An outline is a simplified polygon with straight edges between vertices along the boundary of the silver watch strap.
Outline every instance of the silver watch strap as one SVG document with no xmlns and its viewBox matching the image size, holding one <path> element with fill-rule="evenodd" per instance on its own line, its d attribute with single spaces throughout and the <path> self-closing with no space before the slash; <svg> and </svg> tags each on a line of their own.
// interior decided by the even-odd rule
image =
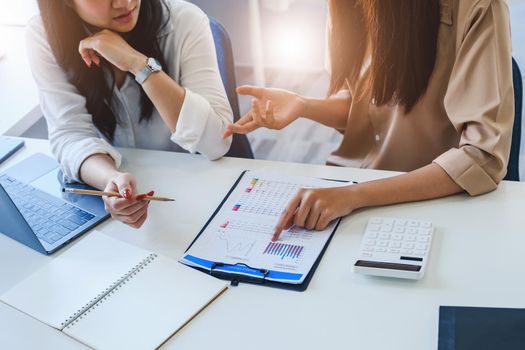
<svg viewBox="0 0 525 350">
<path fill-rule="evenodd" d="M 147 80 L 152 73 L 156 72 L 161 70 L 160 64 L 153 58 L 148 58 L 146 65 L 135 77 L 135 80 L 141 85 Z"/>
<path fill-rule="evenodd" d="M 135 77 L 135 79 L 141 86 L 145 81 L 153 72 L 153 71 L 149 65 L 146 65 Z"/>
</svg>

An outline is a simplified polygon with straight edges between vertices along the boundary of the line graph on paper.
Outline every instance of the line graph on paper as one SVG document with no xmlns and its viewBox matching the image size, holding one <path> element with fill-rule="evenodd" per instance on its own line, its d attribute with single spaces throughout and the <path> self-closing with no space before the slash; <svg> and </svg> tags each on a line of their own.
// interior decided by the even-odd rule
<svg viewBox="0 0 525 350">
<path fill-rule="evenodd" d="M 238 257 L 249 257 L 257 243 L 257 239 L 253 237 L 247 236 L 242 236 L 237 232 L 240 228 L 239 224 L 231 221 L 226 221 L 220 225 L 217 231 L 217 238 L 223 248 L 226 255 Z"/>
<path fill-rule="evenodd" d="M 252 251 L 257 242 L 255 239 L 248 239 L 236 236 L 229 235 L 224 233 L 218 235 L 218 239 L 223 243 L 226 254 L 230 256 L 248 257 Z"/>
</svg>

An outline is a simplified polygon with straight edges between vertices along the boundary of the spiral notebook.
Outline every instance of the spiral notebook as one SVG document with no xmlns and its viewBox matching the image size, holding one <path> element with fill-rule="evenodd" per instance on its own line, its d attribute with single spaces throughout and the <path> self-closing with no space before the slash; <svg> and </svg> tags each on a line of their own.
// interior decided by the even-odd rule
<svg viewBox="0 0 525 350">
<path fill-rule="evenodd" d="M 161 345 L 222 293 L 227 288 L 226 283 L 188 268 L 173 260 L 144 250 L 112 238 L 95 230 L 79 242 L 1 296 L 1 301 L 65 333 L 90 347 L 97 349 L 152 349 Z"/>
</svg>

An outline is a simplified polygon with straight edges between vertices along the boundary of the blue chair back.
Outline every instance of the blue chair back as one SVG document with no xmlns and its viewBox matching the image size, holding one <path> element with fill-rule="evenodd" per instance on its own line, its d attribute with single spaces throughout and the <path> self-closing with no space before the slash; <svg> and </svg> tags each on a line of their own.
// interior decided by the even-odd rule
<svg viewBox="0 0 525 350">
<path fill-rule="evenodd" d="M 519 181 L 519 161 L 521 137 L 522 112 L 523 92 L 523 87 L 522 76 L 518 65 L 514 58 L 512 59 L 513 79 L 514 88 L 515 108 L 515 117 L 513 127 L 511 147 L 509 162 L 507 168 L 507 174 L 504 180 Z"/>
<path fill-rule="evenodd" d="M 209 17 L 210 26 L 214 40 L 219 70 L 226 93 L 233 113 L 233 118 L 236 122 L 240 117 L 240 113 L 238 99 L 236 89 L 235 69 L 231 42 L 228 34 L 223 26 L 213 17 Z M 241 158 L 254 158 L 252 150 L 246 135 L 234 134 L 231 147 L 226 156 Z"/>
</svg>

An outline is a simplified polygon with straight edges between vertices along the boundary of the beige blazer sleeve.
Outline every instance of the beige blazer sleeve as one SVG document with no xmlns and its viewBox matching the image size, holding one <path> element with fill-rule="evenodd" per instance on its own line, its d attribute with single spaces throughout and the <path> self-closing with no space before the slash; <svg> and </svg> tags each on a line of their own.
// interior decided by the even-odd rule
<svg viewBox="0 0 525 350">
<path fill-rule="evenodd" d="M 459 13 L 458 24 L 465 23 L 458 27 L 456 57 L 451 77 L 445 97 L 445 108 L 451 122 L 460 135 L 459 147 L 451 149 L 433 161 L 439 165 L 449 174 L 454 181 L 471 195 L 478 195 L 495 189 L 505 175 L 509 156 L 514 115 L 514 100 L 512 78 L 511 48 L 508 5 L 502 0 L 480 0 L 464 14 Z"/>
</svg>

